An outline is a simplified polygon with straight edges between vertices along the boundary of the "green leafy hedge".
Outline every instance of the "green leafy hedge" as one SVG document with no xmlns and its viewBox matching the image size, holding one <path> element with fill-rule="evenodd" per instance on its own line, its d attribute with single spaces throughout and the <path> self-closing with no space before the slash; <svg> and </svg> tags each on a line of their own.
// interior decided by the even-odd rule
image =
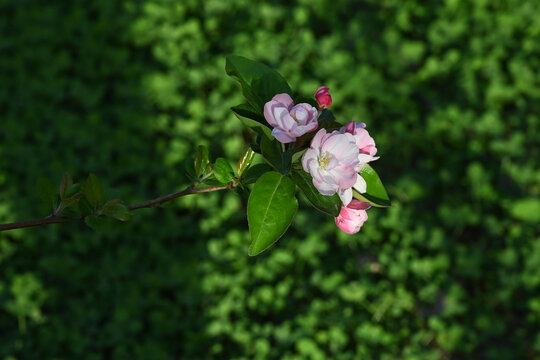
<svg viewBox="0 0 540 360">
<path fill-rule="evenodd" d="M 225 55 L 233 53 L 262 61 L 279 71 L 300 93 L 311 94 L 320 84 L 331 87 L 334 111 L 345 119 L 366 122 L 384 159 L 376 167 L 394 201 L 389 211 L 369 210 L 369 220 L 355 237 L 343 234 L 304 201 L 287 235 L 271 251 L 253 259 L 245 254 L 249 242 L 242 198 L 233 193 L 213 193 L 184 198 L 168 209 L 140 210 L 129 224 L 114 224 L 108 233 L 96 233 L 77 223 L 0 233 L 0 359 L 9 359 L 439 359 L 533 359 L 540 356 L 540 210 L 539 134 L 540 94 L 540 5 L 537 1 L 459 2 L 317 0 L 258 2 L 231 0 L 51 2 L 46 4 L 24 0 L 0 2 L 0 223 L 43 216 L 48 210 L 40 206 L 34 183 L 40 177 L 59 178 L 65 171 L 80 179 L 92 171 L 118 194 L 104 194 L 135 202 L 182 188 L 187 182 L 182 163 L 201 143 L 209 146 L 212 157 L 240 158 L 250 138 L 229 108 L 242 102 L 240 87 L 225 74 Z"/>
</svg>

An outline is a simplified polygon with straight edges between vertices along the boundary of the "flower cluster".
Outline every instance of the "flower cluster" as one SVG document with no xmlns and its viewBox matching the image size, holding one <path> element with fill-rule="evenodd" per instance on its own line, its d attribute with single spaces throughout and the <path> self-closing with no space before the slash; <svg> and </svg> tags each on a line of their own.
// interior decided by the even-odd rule
<svg viewBox="0 0 540 360">
<path fill-rule="evenodd" d="M 329 132 L 323 128 L 318 131 L 311 141 L 310 147 L 306 150 L 302 158 L 302 168 L 313 177 L 313 184 L 320 194 L 327 196 L 331 196 L 337 193 L 343 204 L 339 215 L 335 220 L 337 226 L 346 233 L 352 234 L 358 232 L 368 217 L 366 211 L 371 205 L 353 198 L 353 189 L 360 193 L 365 193 L 367 189 L 366 181 L 359 173 L 365 164 L 377 159 L 376 155 L 377 151 L 374 140 L 365 128 L 365 124 L 352 121 L 339 129 Z M 318 128 L 317 119 L 321 112 L 332 104 L 332 100 L 328 87 L 322 86 L 313 94 L 319 106 L 318 110 L 305 102 L 295 105 L 291 97 L 287 94 L 278 94 L 264 106 L 264 116 L 268 123 L 273 126 L 272 134 L 280 143 L 293 143 L 299 137 Z"/>
</svg>

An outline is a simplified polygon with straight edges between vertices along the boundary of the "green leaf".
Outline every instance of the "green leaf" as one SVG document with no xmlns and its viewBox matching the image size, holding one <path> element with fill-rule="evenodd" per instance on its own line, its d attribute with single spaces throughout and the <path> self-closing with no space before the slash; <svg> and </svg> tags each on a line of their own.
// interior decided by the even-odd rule
<svg viewBox="0 0 540 360">
<path fill-rule="evenodd" d="M 60 185 L 59 192 L 60 198 L 62 199 L 65 197 L 66 191 L 69 186 L 73 185 L 73 180 L 70 174 L 66 173 L 65 173 L 62 178 Z"/>
<path fill-rule="evenodd" d="M 262 135 L 261 140 L 261 152 L 265 160 L 277 170 L 282 174 L 287 175 L 290 171 L 292 163 L 292 157 L 295 152 L 282 153 L 282 145 L 273 137 L 269 139 L 268 137 Z"/>
<path fill-rule="evenodd" d="M 237 164 L 237 172 L 240 177 L 246 169 L 250 167 L 252 163 L 256 153 L 250 148 L 248 148 L 245 153 L 239 160 Z"/>
<path fill-rule="evenodd" d="M 194 166 L 195 174 L 198 176 L 202 176 L 205 171 L 210 161 L 209 160 L 209 151 L 207 147 L 202 145 L 198 145 L 194 161 Z"/>
<path fill-rule="evenodd" d="M 40 197 L 50 208 L 54 209 L 57 198 L 55 187 L 49 179 L 43 177 L 38 179 L 37 184 L 37 192 Z"/>
<path fill-rule="evenodd" d="M 84 194 L 81 192 L 79 192 L 69 197 L 64 197 L 66 198 L 62 199 L 61 204 L 62 208 L 63 208 L 75 205 L 80 199 Z"/>
<path fill-rule="evenodd" d="M 184 162 L 184 166 L 186 173 L 188 177 L 191 181 L 195 181 L 197 178 L 198 177 L 195 171 L 194 165 L 194 161 L 195 161 L 193 157 L 187 157 Z"/>
<path fill-rule="evenodd" d="M 218 158 L 213 168 L 214 174 L 217 180 L 225 184 L 229 182 L 233 179 L 233 170 L 229 163 L 226 159 L 222 158 Z"/>
<path fill-rule="evenodd" d="M 378 175 L 372 167 L 367 163 L 362 169 L 359 174 L 363 177 L 367 184 L 367 189 L 366 193 L 360 193 L 353 189 L 353 197 L 361 201 L 367 202 L 376 207 L 390 207 L 391 203 L 387 193 Z"/>
<path fill-rule="evenodd" d="M 320 194 L 313 184 L 312 180 L 312 176 L 301 168 L 296 168 L 294 166 L 290 175 L 295 184 L 300 188 L 314 208 L 333 217 L 337 217 L 340 212 L 342 203 L 337 193 L 332 196 L 327 196 Z"/>
<path fill-rule="evenodd" d="M 296 187 L 291 179 L 271 170 L 260 177 L 254 186 L 248 201 L 247 212 L 250 235 L 252 241 L 248 251 L 249 256 L 253 256 L 259 254 L 275 243 L 286 231 L 293 219 L 298 207 L 298 202 L 294 195 Z"/>
<path fill-rule="evenodd" d="M 132 215 L 132 214 L 128 208 L 124 205 L 118 202 L 117 202 L 107 205 L 109 206 L 104 206 L 104 211 L 103 209 L 104 214 L 108 216 L 116 219 L 120 221 L 127 221 L 131 219 Z"/>
<path fill-rule="evenodd" d="M 272 170 L 272 169 L 269 165 L 265 164 L 257 164 L 252 166 L 243 174 L 243 175 L 241 179 L 241 183 L 246 184 L 250 184 L 256 182 L 258 178 L 262 176 L 265 173 Z"/>
<path fill-rule="evenodd" d="M 272 99 L 276 94 L 285 93 L 292 95 L 292 90 L 284 78 L 276 71 L 263 64 L 240 56 L 231 55 L 226 57 L 226 64 L 225 69 L 227 74 L 239 82 L 244 96 L 248 102 L 258 113 L 262 114 L 265 103 Z"/>
<path fill-rule="evenodd" d="M 94 230 L 97 231 L 104 231 L 108 230 L 109 227 L 109 223 L 107 222 L 107 218 L 106 218 L 102 216 L 89 215 L 85 217 L 85 223 Z"/>
<path fill-rule="evenodd" d="M 73 196 L 76 194 L 81 192 L 81 189 L 82 187 L 80 183 L 74 183 L 76 184 L 69 185 L 66 190 L 64 196 L 64 198 L 68 198 Z"/>
<path fill-rule="evenodd" d="M 260 114 L 256 113 L 252 106 L 248 104 L 241 104 L 230 108 L 236 117 L 247 127 L 259 135 L 265 135 L 271 138 L 271 130 L 270 126 L 266 121 L 264 117 Z"/>
<path fill-rule="evenodd" d="M 82 216 L 86 216 L 92 214 L 93 214 L 94 211 L 86 198 L 81 198 L 78 203 L 78 207 L 80 212 Z"/>
<path fill-rule="evenodd" d="M 88 177 L 85 186 L 85 196 L 91 206 L 94 207 L 98 206 L 101 202 L 102 198 L 102 190 L 100 182 L 98 178 L 95 174 L 91 173 Z"/>
</svg>

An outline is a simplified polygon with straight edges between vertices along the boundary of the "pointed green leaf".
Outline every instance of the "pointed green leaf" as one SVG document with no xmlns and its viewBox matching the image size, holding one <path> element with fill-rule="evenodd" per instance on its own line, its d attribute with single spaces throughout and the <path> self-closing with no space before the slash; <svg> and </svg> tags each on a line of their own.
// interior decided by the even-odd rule
<svg viewBox="0 0 540 360">
<path fill-rule="evenodd" d="M 290 179 L 276 172 L 270 171 L 261 176 L 255 184 L 249 198 L 247 207 L 249 228 L 251 240 L 251 244 L 247 253 L 251 256 L 257 255 L 265 250 L 275 243 L 286 231 L 293 219 L 298 207 L 298 202 L 294 195 L 296 186 Z"/>
<path fill-rule="evenodd" d="M 229 163 L 226 159 L 222 158 L 218 158 L 214 166 L 214 174 L 217 180 L 224 184 L 228 183 L 229 182 L 233 179 L 233 170 Z"/>
<path fill-rule="evenodd" d="M 372 167 L 367 163 L 362 169 L 359 174 L 363 177 L 367 184 L 367 189 L 366 193 L 360 193 L 353 189 L 353 197 L 361 201 L 367 202 L 376 207 L 391 207 L 391 202 L 385 189 L 378 175 Z"/>
<path fill-rule="evenodd" d="M 68 207 L 77 204 L 80 199 L 84 194 L 81 192 L 79 192 L 69 197 L 64 197 L 66 198 L 62 199 L 61 204 L 62 208 Z"/>
<path fill-rule="evenodd" d="M 284 78 L 276 71 L 263 64 L 240 56 L 232 55 L 226 57 L 226 64 L 225 69 L 227 74 L 239 82 L 241 86 L 243 94 L 246 99 L 256 112 L 262 114 L 265 103 L 272 99 L 276 94 L 285 93 L 292 95 L 292 90 Z"/>
<path fill-rule="evenodd" d="M 209 163 L 209 151 L 207 147 L 202 145 L 198 145 L 194 161 L 194 167 L 195 173 L 197 176 L 201 176 L 204 172 L 206 168 Z"/>
<path fill-rule="evenodd" d="M 85 194 L 86 198 L 91 206 L 95 207 L 101 203 L 102 197 L 102 190 L 100 182 L 98 178 L 95 174 L 91 173 L 88 177 L 85 186 Z"/>
<path fill-rule="evenodd" d="M 239 160 L 237 164 L 237 172 L 240 177 L 246 169 L 250 167 L 253 160 L 255 156 L 255 152 L 250 148 L 248 148 L 245 153 Z"/>
<path fill-rule="evenodd" d="M 59 191 L 60 197 L 62 200 L 65 196 L 65 195 L 67 188 L 73 184 L 73 180 L 70 174 L 66 173 L 65 173 L 62 178 Z"/>
<path fill-rule="evenodd" d="M 290 171 L 292 163 L 292 158 L 294 151 L 284 153 L 282 150 L 282 144 L 277 141 L 274 137 L 269 138 L 265 136 L 261 136 L 261 152 L 265 160 L 277 170 L 282 174 L 287 175 Z"/>
<path fill-rule="evenodd" d="M 82 187 L 80 183 L 74 183 L 76 184 L 69 185 L 66 189 L 65 193 L 64 194 L 64 198 L 68 198 L 73 196 L 78 193 L 80 193 L 82 189 Z"/>
<path fill-rule="evenodd" d="M 42 178 L 44 177 L 38 179 L 37 184 L 37 192 L 40 197 L 50 208 L 54 209 L 57 198 L 55 187 L 52 183 L 48 178 Z"/>
<path fill-rule="evenodd" d="M 320 194 L 313 184 L 312 180 L 312 176 L 301 168 L 294 168 L 294 166 L 290 175 L 295 184 L 299 187 L 306 196 L 309 201 L 316 209 L 333 217 L 338 217 L 342 203 L 337 193 L 332 196 L 327 196 Z"/>
<path fill-rule="evenodd" d="M 116 202 L 117 203 L 113 203 L 108 206 L 104 207 L 104 214 L 108 216 L 116 219 L 120 221 L 127 221 L 131 219 L 132 215 L 132 214 L 128 208 L 124 205 L 120 203 Z"/>
</svg>

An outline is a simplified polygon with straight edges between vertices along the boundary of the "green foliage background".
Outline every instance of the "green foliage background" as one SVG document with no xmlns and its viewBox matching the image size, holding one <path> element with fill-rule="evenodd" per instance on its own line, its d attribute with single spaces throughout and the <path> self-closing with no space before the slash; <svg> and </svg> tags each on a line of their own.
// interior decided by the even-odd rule
<svg viewBox="0 0 540 360">
<path fill-rule="evenodd" d="M 79 180 L 94 171 L 113 194 L 133 203 L 180 189 L 187 184 L 182 163 L 198 144 L 208 144 L 214 157 L 238 158 L 246 147 L 248 135 L 228 108 L 242 102 L 239 86 L 224 74 L 225 55 L 232 53 L 262 61 L 280 71 L 296 90 L 309 97 L 319 85 L 329 85 L 334 99 L 332 109 L 340 121 L 364 121 L 377 142 L 381 159 L 374 164 L 393 198 L 394 206 L 388 210 L 372 209 L 363 230 L 353 237 L 339 232 L 331 220 L 303 203 L 291 229 L 272 250 L 255 258 L 246 257 L 249 240 L 243 202 L 235 193 L 215 193 L 183 198 L 170 208 L 138 210 L 132 222 L 112 225 L 110 233 L 95 233 L 81 224 L 64 224 L 0 233 L 0 359 L 411 359 L 540 359 L 540 127 L 540 5 L 539 1 L 302 0 L 297 2 L 232 0 L 56 1 L 0 0 L 0 223 L 45 216 L 47 210 L 40 205 L 35 186 L 38 176 L 59 179 L 66 170 Z"/>
</svg>

